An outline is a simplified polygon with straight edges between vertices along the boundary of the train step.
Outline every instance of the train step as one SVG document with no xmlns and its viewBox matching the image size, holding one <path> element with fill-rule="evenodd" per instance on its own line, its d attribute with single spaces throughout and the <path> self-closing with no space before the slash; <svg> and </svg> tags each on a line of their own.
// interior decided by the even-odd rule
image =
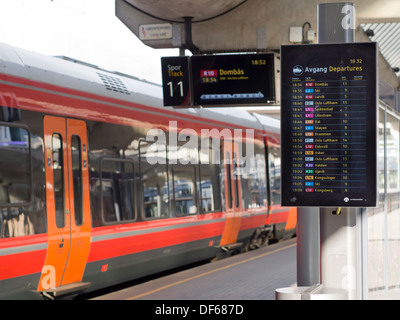
<svg viewBox="0 0 400 320">
<path fill-rule="evenodd" d="M 241 248 L 244 244 L 241 242 L 237 242 L 235 243 L 228 244 L 220 247 L 222 248 L 221 249 L 226 252 L 235 250 Z"/>
<path fill-rule="evenodd" d="M 77 283 L 73 283 L 66 285 L 58 287 L 45 290 L 41 292 L 43 296 L 49 299 L 53 300 L 58 298 L 63 297 L 80 294 L 91 286 L 91 282 L 75 282 Z"/>
</svg>

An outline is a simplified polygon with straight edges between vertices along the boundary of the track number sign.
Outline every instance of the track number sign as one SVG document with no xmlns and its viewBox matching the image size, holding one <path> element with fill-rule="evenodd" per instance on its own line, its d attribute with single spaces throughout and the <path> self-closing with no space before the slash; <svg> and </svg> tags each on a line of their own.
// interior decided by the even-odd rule
<svg viewBox="0 0 400 320">
<path fill-rule="evenodd" d="M 190 105 L 190 101 L 189 74 L 189 63 L 188 57 L 161 57 L 163 88 L 164 106 L 186 106 Z"/>
</svg>

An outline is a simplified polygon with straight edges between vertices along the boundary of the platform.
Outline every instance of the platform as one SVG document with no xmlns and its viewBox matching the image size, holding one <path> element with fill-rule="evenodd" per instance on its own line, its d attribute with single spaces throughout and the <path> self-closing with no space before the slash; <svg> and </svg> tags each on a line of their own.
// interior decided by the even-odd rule
<svg viewBox="0 0 400 320">
<path fill-rule="evenodd" d="M 143 283 L 118 291 L 94 298 L 94 300 L 275 300 L 275 288 L 292 286 L 296 284 L 296 238 L 270 245 L 260 249 L 237 255 L 193 268 Z"/>
</svg>

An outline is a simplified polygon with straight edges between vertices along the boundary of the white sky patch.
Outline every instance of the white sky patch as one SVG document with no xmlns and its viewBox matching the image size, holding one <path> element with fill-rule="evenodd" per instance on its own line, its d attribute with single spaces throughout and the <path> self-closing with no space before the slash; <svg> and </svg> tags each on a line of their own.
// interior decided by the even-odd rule
<svg viewBox="0 0 400 320">
<path fill-rule="evenodd" d="M 110 71 L 118 71 L 161 84 L 161 65 L 160 56 L 179 56 L 179 49 L 153 49 L 143 44 L 115 15 L 115 0 L 0 0 L 0 41 L 15 46 L 48 55 L 63 55 L 93 64 Z"/>
</svg>

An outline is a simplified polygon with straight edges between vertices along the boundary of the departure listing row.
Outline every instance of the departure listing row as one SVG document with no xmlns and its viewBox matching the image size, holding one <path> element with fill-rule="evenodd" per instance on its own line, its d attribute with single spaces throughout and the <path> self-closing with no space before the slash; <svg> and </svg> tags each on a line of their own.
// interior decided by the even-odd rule
<svg viewBox="0 0 400 320">
<path fill-rule="evenodd" d="M 320 45 L 314 46 L 317 50 L 308 56 L 302 55 L 291 61 L 290 71 L 283 80 L 287 82 L 282 88 L 285 95 L 282 111 L 282 120 L 286 131 L 281 133 L 286 146 L 283 150 L 285 155 L 286 180 L 282 183 L 287 185 L 287 189 L 282 188 L 283 194 L 287 194 L 285 205 L 298 205 L 305 201 L 307 206 L 317 204 L 324 206 L 356 206 L 363 207 L 374 201 L 369 194 L 373 185 L 370 180 L 371 172 L 375 166 L 373 158 L 376 157 L 376 146 L 373 142 L 370 124 L 376 119 L 376 105 L 371 105 L 370 95 L 376 78 L 371 73 L 373 59 L 357 51 L 343 50 L 337 55 L 330 54 L 333 45 Z M 316 57 L 312 61 L 309 56 Z M 348 45 L 344 47 L 350 49 Z"/>
</svg>

